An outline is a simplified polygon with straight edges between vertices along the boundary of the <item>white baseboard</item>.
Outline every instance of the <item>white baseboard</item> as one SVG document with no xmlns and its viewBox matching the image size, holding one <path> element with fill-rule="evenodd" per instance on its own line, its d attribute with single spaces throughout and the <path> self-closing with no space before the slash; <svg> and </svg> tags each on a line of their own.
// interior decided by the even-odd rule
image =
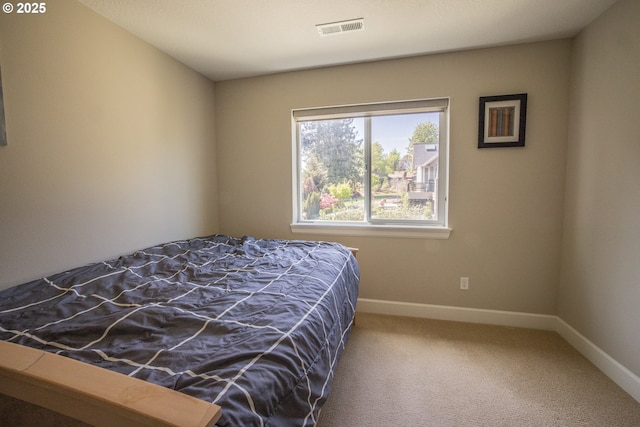
<svg viewBox="0 0 640 427">
<path fill-rule="evenodd" d="M 555 330 L 557 316 L 503 311 L 423 304 L 387 301 L 359 298 L 357 302 L 357 311 L 381 314 L 434 319 L 498 325 L 548 330 Z"/>
<path fill-rule="evenodd" d="M 556 331 L 561 336 L 604 373 L 637 401 L 640 402 L 640 378 L 582 335 L 558 316 L 482 309 L 388 301 L 359 298 L 356 306 L 357 312 L 413 317 L 486 324 Z"/>
<path fill-rule="evenodd" d="M 617 361 L 585 337 L 559 317 L 558 316 L 556 331 L 567 341 L 604 373 L 636 400 L 640 403 L 640 378 Z"/>
</svg>

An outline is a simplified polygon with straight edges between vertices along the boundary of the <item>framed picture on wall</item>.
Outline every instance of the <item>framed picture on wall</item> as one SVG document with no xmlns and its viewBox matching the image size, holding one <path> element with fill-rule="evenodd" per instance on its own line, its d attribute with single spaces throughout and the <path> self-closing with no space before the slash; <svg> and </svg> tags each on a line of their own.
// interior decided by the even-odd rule
<svg viewBox="0 0 640 427">
<path fill-rule="evenodd" d="M 518 94 L 480 97 L 479 104 L 479 131 L 478 148 L 517 147 L 525 146 L 526 117 L 527 103 L 527 93 Z"/>
</svg>

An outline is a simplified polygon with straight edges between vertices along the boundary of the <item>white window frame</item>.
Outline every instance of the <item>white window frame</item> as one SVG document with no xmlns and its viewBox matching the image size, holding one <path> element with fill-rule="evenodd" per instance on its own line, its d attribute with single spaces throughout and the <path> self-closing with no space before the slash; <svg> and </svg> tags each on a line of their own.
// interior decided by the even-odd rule
<svg viewBox="0 0 640 427">
<path fill-rule="evenodd" d="M 445 239 L 449 238 L 451 230 L 448 226 L 449 162 L 449 120 L 450 98 L 439 98 L 364 104 L 359 104 L 314 108 L 296 109 L 292 110 L 292 176 L 293 220 L 290 226 L 293 233 L 332 235 Z M 323 221 L 305 220 L 301 218 L 301 202 L 299 193 L 300 167 L 300 147 L 299 122 L 321 119 L 332 119 L 364 117 L 366 119 L 373 116 L 419 112 L 441 112 L 439 125 L 438 194 L 438 221 L 412 221 L 408 220 L 396 221 L 373 219 L 361 223 L 355 222 Z M 366 163 L 370 166 L 370 144 L 365 144 Z M 365 174 L 365 186 L 369 194 L 370 182 L 370 172 Z M 366 195 L 365 200 L 366 217 L 369 218 L 370 203 Z"/>
</svg>

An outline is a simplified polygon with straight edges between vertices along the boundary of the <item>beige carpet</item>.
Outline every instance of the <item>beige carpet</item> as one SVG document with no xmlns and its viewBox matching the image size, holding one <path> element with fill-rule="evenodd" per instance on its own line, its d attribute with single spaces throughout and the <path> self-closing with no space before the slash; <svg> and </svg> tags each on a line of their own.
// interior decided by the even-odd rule
<svg viewBox="0 0 640 427">
<path fill-rule="evenodd" d="M 317 427 L 436 426 L 640 426 L 640 404 L 621 389 L 554 332 L 433 320 L 383 316 L 360 313 L 337 370 L 329 399 L 323 409 Z"/>
</svg>

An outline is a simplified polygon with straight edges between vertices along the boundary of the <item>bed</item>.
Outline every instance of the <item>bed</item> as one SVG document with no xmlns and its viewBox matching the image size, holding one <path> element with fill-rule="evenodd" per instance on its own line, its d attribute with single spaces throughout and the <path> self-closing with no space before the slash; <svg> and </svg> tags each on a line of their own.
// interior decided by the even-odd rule
<svg viewBox="0 0 640 427">
<path fill-rule="evenodd" d="M 329 393 L 332 377 L 353 325 L 359 282 L 359 269 L 352 250 L 336 243 L 289 240 L 264 240 L 248 237 L 215 235 L 159 245 L 108 261 L 88 265 L 8 289 L 0 292 L 0 340 L 92 365 L 187 395 L 222 408 L 218 426 L 313 426 Z"/>
</svg>

